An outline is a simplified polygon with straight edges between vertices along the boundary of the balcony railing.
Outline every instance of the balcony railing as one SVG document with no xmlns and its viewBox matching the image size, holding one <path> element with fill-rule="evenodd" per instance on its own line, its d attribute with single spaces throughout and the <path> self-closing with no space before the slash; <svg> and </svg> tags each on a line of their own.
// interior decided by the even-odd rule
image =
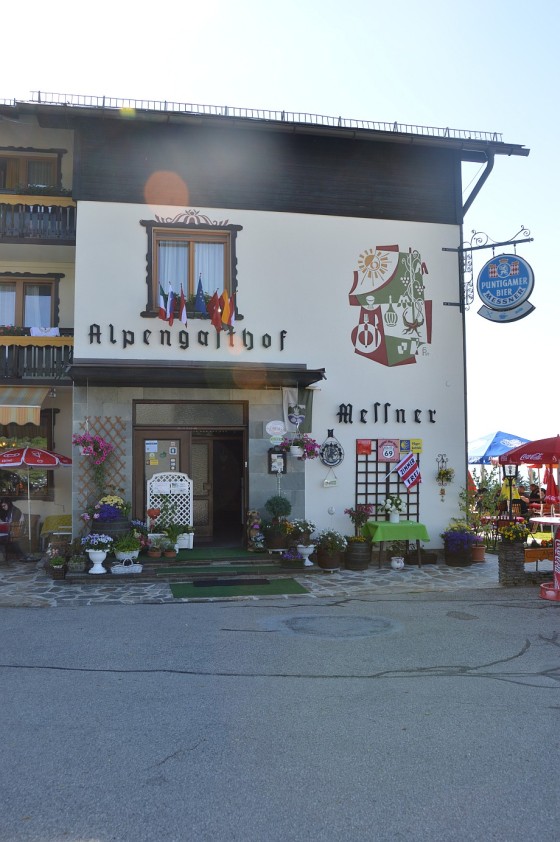
<svg viewBox="0 0 560 842">
<path fill-rule="evenodd" d="M 0 240 L 22 241 L 39 243 L 48 242 L 75 245 L 76 225 L 76 204 L 69 196 L 45 196 L 10 194 L 0 194 Z"/>
<path fill-rule="evenodd" d="M 73 337 L 44 337 L 0 336 L 0 381 L 40 381 L 63 380 L 68 378 L 68 369 L 73 360 Z"/>
</svg>

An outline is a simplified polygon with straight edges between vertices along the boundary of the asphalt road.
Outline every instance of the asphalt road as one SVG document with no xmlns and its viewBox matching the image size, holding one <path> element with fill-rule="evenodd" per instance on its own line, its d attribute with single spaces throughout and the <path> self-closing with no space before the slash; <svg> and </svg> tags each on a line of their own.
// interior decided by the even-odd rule
<svg viewBox="0 0 560 842">
<path fill-rule="evenodd" d="M 537 589 L 485 590 L 307 601 L 273 599 L 245 602 L 0 610 L 1 694 L 0 839 L 9 842 L 170 842 L 190 840 L 254 842 L 397 840 L 553 840 L 559 837 L 560 604 L 539 599 Z"/>
</svg>

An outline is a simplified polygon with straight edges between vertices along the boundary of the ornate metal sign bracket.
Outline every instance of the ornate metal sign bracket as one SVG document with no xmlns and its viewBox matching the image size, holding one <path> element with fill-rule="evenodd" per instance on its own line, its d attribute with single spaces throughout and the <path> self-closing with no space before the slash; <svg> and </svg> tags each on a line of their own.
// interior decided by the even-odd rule
<svg viewBox="0 0 560 842">
<path fill-rule="evenodd" d="M 519 231 L 506 241 L 494 241 L 484 232 L 472 230 L 470 241 L 465 241 L 460 248 L 441 248 L 445 252 L 453 252 L 461 254 L 463 258 L 463 276 L 464 280 L 463 303 L 465 309 L 469 309 L 474 300 L 474 275 L 472 253 L 475 251 L 492 248 L 494 254 L 496 248 L 513 245 L 515 253 L 516 246 L 521 243 L 532 242 L 534 238 L 530 237 L 531 232 L 522 225 Z M 443 302 L 447 306 L 462 306 L 457 302 Z"/>
</svg>

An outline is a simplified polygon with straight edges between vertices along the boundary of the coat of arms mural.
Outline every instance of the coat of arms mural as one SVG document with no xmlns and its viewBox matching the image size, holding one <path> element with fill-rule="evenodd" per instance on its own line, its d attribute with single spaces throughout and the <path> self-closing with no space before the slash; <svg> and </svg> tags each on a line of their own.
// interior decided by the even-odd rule
<svg viewBox="0 0 560 842">
<path fill-rule="evenodd" d="M 407 252 L 400 252 L 398 244 L 367 249 L 358 258 L 358 269 L 354 271 L 354 282 L 349 294 L 349 304 L 360 308 L 358 322 L 352 331 L 351 336 L 356 353 L 387 366 L 414 364 L 419 354 L 427 355 L 427 345 L 431 344 L 432 321 L 432 301 L 425 299 L 424 277 L 428 272 L 419 252 L 411 249 Z"/>
</svg>

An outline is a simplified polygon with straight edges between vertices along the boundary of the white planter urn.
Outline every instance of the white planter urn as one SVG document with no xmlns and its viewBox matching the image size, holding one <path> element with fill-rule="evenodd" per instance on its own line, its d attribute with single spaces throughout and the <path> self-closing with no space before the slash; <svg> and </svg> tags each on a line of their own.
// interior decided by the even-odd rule
<svg viewBox="0 0 560 842">
<path fill-rule="evenodd" d="M 391 510 L 389 514 L 389 521 L 392 523 L 399 523 L 400 521 L 400 514 L 398 510 Z"/>
<path fill-rule="evenodd" d="M 302 447 L 293 445 L 291 446 L 290 447 L 290 454 L 295 457 L 298 458 L 302 458 L 303 456 L 304 451 Z"/>
<path fill-rule="evenodd" d="M 104 574 L 107 572 L 103 566 L 103 562 L 107 556 L 107 552 L 103 550 L 87 550 L 88 555 L 93 565 L 89 572 L 91 574 Z"/>
<path fill-rule="evenodd" d="M 313 562 L 312 562 L 309 557 L 313 552 L 316 546 L 312 545 L 296 545 L 297 552 L 303 557 L 304 566 L 313 566 Z"/>
</svg>

